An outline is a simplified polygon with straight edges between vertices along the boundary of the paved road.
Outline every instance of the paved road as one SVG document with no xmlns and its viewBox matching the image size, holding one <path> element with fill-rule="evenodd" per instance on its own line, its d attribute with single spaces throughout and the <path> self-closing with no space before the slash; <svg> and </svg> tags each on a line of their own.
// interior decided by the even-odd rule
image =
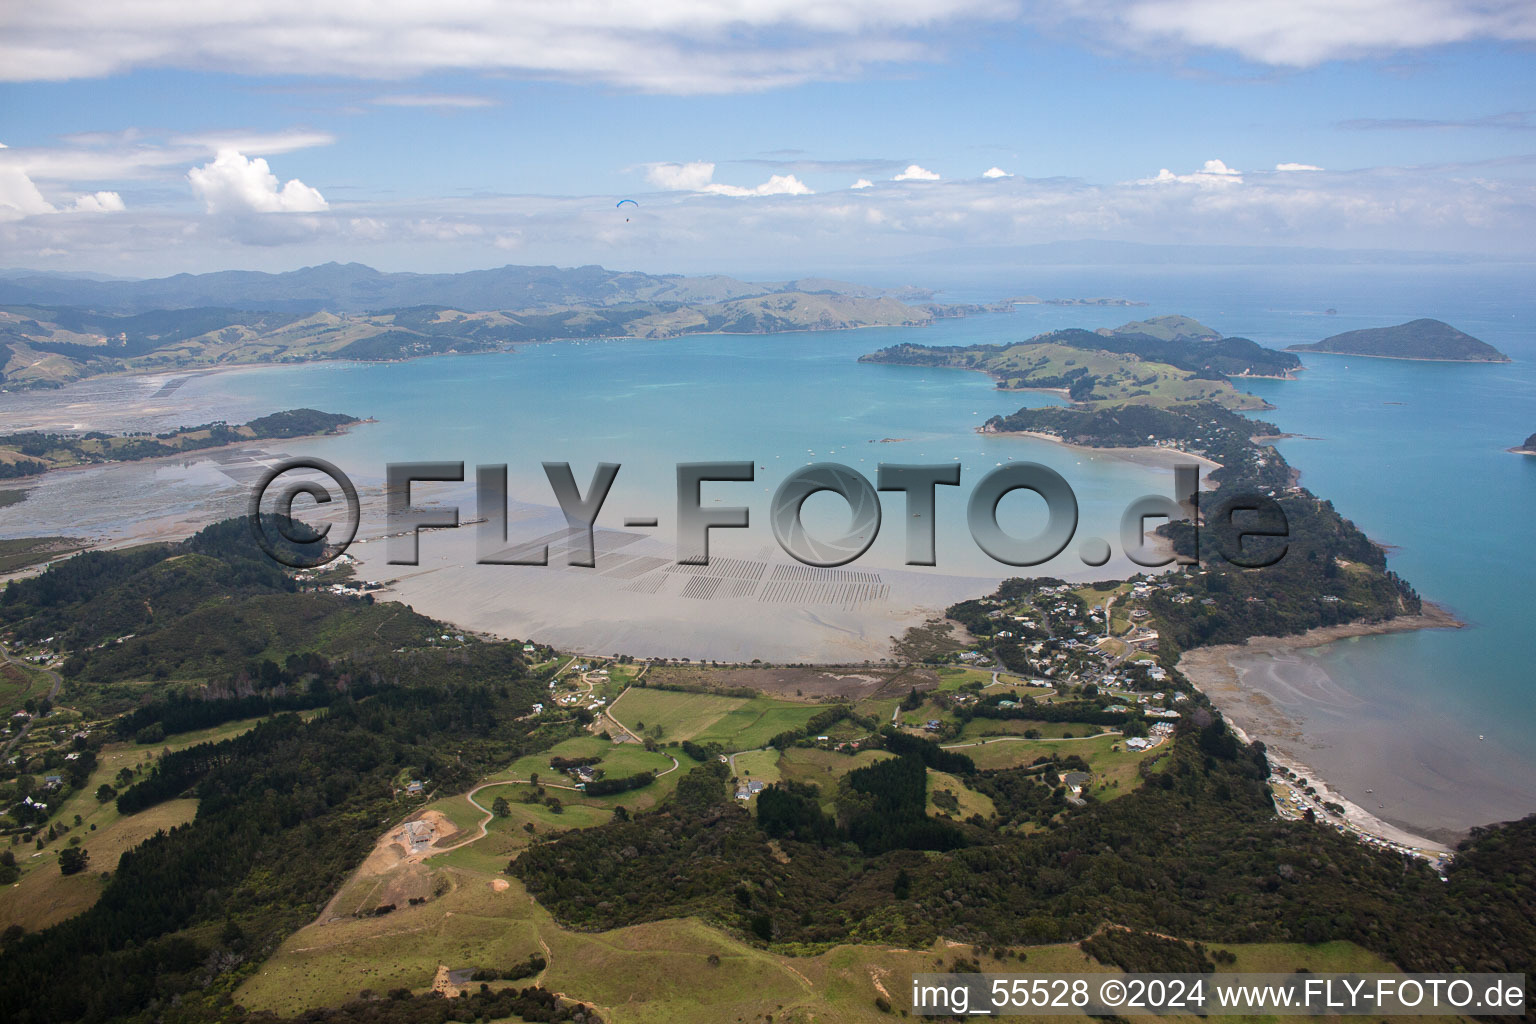
<svg viewBox="0 0 1536 1024">
<path fill-rule="evenodd" d="M 467 800 L 485 815 L 477 826 L 477 834 L 451 846 L 433 850 L 431 856 L 458 849 L 484 838 L 488 833 L 487 826 L 494 816 L 493 812 L 475 799 L 476 795 L 484 789 L 500 786 L 532 784 L 530 780 L 509 779 L 485 782 L 477 785 L 465 794 Z M 540 786 L 578 792 L 578 787 L 540 781 Z M 679 761 L 667 754 L 672 763 L 671 767 L 656 774 L 656 779 L 679 769 Z"/>
<path fill-rule="evenodd" d="M 726 756 L 728 765 L 733 776 L 737 775 L 737 771 L 735 763 L 735 758 L 740 754 L 752 752 L 765 751 L 771 748 L 767 746 L 728 753 Z"/>
</svg>

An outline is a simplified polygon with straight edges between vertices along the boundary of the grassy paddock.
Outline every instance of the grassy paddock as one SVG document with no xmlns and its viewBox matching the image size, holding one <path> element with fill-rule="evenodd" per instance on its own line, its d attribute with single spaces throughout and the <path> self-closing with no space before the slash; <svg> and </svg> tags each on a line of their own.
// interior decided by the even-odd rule
<svg viewBox="0 0 1536 1024">
<path fill-rule="evenodd" d="M 352 919 L 307 927 L 294 934 L 234 995 L 246 1007 L 288 1015 L 354 998 L 364 988 L 380 994 L 395 986 L 424 991 L 440 963 L 454 969 L 508 964 L 539 951 L 549 959 L 545 972 L 534 981 L 594 1006 L 612 1024 L 716 1024 L 723 1021 L 816 1021 L 822 1024 L 873 1024 L 894 1019 L 874 1007 L 881 988 L 889 995 L 895 1014 L 910 1013 L 910 979 L 914 973 L 945 969 L 956 957 L 972 957 L 970 945 L 941 939 L 927 949 L 897 949 L 876 945 L 843 945 L 810 957 L 786 957 L 746 945 L 733 936 L 694 918 L 659 921 L 603 932 L 573 932 L 560 927 L 513 878 L 498 892 L 491 883 L 499 876 L 464 859 L 461 850 L 444 858 L 440 869 L 453 887 L 444 897 L 379 918 Z M 1220 945 L 1237 955 L 1237 970 L 1386 970 L 1390 965 L 1346 942 L 1321 945 Z M 1010 950 L 1001 960 L 984 950 L 979 958 L 985 972 L 1119 973 L 1089 958 L 1073 943 Z"/>
<path fill-rule="evenodd" d="M 967 742 L 991 737 L 1022 735 L 1027 731 L 1036 731 L 1044 738 L 1063 739 L 1065 733 L 1072 733 L 1076 738 L 1095 734 L 1103 730 L 1103 726 L 1066 722 L 1049 722 L 1021 719 L 990 719 L 976 718 L 967 723 L 960 736 L 959 742 Z"/>
<path fill-rule="evenodd" d="M 748 781 L 756 781 L 771 784 L 781 780 L 780 761 L 780 752 L 772 749 L 745 752 L 734 756 L 735 773 L 743 784 Z"/>
<path fill-rule="evenodd" d="M 40 698 L 45 697 L 52 683 L 44 673 L 4 661 L 0 666 L 0 714 L 7 718 L 21 708 L 29 698 Z"/>
<path fill-rule="evenodd" d="M 65 836 L 38 852 L 25 845 L 16 847 L 17 858 L 25 873 L 17 883 L 0 890 L 0 929 L 16 923 L 32 932 L 83 912 L 94 904 L 103 890 L 101 872 L 114 870 L 122 854 L 158 832 L 190 821 L 195 816 L 197 801 L 191 798 L 167 801 L 131 816 L 121 817 L 113 809 L 110 823 L 89 832 L 89 822 L 69 833 L 82 839 L 81 846 L 91 854 L 87 870 L 67 877 L 58 870 L 58 853 L 69 844 Z"/>
<path fill-rule="evenodd" d="M 927 776 L 927 800 L 926 813 L 933 815 L 943 814 L 958 820 L 963 820 L 977 814 L 986 819 L 995 814 L 995 806 L 991 798 L 968 789 L 958 777 L 929 769 Z M 958 810 L 950 810 L 939 806 L 934 799 L 935 793 L 942 790 L 953 794 L 958 802 Z"/>
<path fill-rule="evenodd" d="M 1137 770 L 1142 761 L 1161 753 L 1160 749 L 1139 752 L 1125 749 L 1120 736 L 1102 736 L 1088 739 L 1043 739 L 1038 741 L 1000 739 L 961 748 L 957 751 L 970 757 L 979 769 L 1006 768 L 1027 765 L 1044 756 L 1059 758 L 1075 754 L 1087 761 L 1093 774 L 1092 793 L 1098 799 L 1111 799 L 1134 790 L 1141 781 Z"/>
<path fill-rule="evenodd" d="M 826 708 L 817 705 L 777 700 L 765 697 L 743 698 L 632 687 L 611 709 L 613 716 L 638 733 L 659 725 L 663 731 L 662 741 L 673 742 L 691 739 L 701 743 L 718 742 L 728 751 L 746 750 L 764 746 L 774 735 L 800 727 Z"/>
</svg>

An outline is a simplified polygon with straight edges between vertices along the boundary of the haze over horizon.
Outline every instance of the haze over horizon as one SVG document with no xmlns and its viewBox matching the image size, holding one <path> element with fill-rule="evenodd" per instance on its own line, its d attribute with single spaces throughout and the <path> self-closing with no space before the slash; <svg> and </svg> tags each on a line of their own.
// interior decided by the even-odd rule
<svg viewBox="0 0 1536 1024">
<path fill-rule="evenodd" d="M 89 33 L 75 2 L 1 13 L 0 236 L 7 265 L 144 277 L 227 269 L 282 271 L 338 260 L 394 271 L 448 272 L 513 264 L 600 265 L 653 272 L 763 274 L 945 261 L 947 251 L 1074 241 L 1386 250 L 1536 258 L 1535 112 L 1521 108 L 1536 82 L 1536 13 L 1521 3 L 1418 0 L 1408 12 L 1364 0 L 1321 6 L 1258 0 L 1226 9 L 1197 0 L 1080 1 L 1056 8 L 1007 0 L 956 0 L 920 5 L 850 0 L 827 9 L 763 2 L 722 9 L 688 4 L 432 5 L 430 10 L 319 9 L 284 1 L 228 10 L 170 9 L 135 0 L 93 14 Z"/>
</svg>

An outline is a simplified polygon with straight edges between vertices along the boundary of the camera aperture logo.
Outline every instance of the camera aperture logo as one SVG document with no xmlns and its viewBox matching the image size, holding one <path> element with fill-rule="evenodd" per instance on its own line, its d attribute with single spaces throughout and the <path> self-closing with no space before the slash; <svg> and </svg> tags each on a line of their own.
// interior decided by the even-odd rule
<svg viewBox="0 0 1536 1024">
<path fill-rule="evenodd" d="M 342 554 L 355 538 L 361 522 L 361 508 L 358 494 L 350 478 L 334 464 L 322 459 L 307 457 L 286 460 L 269 468 L 256 483 L 248 506 L 248 519 L 258 545 L 272 559 L 293 568 L 313 568 L 327 563 Z M 346 505 L 344 530 L 332 536 L 334 523 L 326 523 L 319 529 L 311 528 L 294 517 L 293 505 L 300 495 L 305 495 L 318 505 L 328 505 L 334 501 L 329 488 L 310 478 L 291 480 L 277 492 L 272 512 L 263 513 L 262 505 L 281 477 L 306 471 L 327 476 L 340 492 Z"/>
<path fill-rule="evenodd" d="M 803 466 L 786 477 L 773 494 L 768 519 L 774 538 L 785 553 L 808 566 L 835 567 L 855 561 L 871 548 L 882 526 L 881 492 L 900 492 L 905 498 L 905 565 L 936 566 L 937 488 L 961 486 L 960 464 L 879 464 L 875 482 L 846 465 L 827 462 Z M 357 536 L 362 515 L 357 490 L 344 471 L 320 458 L 297 458 L 275 465 L 257 482 L 248 514 L 258 543 L 272 559 L 295 568 L 314 568 L 340 556 Z M 1046 464 L 1011 461 L 983 475 L 968 497 L 966 523 L 974 543 L 997 563 L 1013 567 L 1033 567 L 1053 560 L 1072 544 L 1080 524 L 1077 497 L 1067 480 Z M 1122 513 L 1118 540 L 1128 560 L 1146 568 L 1200 563 L 1202 528 L 1198 499 L 1199 469 L 1194 465 L 1175 465 L 1173 496 L 1151 494 L 1130 501 Z M 752 461 L 682 462 L 676 465 L 677 563 L 707 566 L 711 530 L 751 528 L 750 508 L 702 503 L 703 485 L 753 482 L 757 465 Z M 464 482 L 464 462 L 411 462 L 386 465 L 387 563 L 394 565 L 419 565 L 421 530 L 460 527 L 459 507 L 425 507 L 412 504 L 412 484 Z M 1288 523 L 1279 502 L 1266 494 L 1222 494 L 1218 509 L 1205 518 L 1204 528 L 1217 527 L 1215 545 L 1220 557 L 1242 568 L 1259 568 L 1279 562 L 1288 548 Z M 546 462 L 541 465 L 572 535 L 567 565 L 595 568 L 594 527 L 621 467 L 618 463 L 598 463 L 584 494 L 567 462 Z M 477 565 L 549 565 L 548 545 L 509 555 L 507 465 L 476 466 Z M 998 508 L 1005 497 L 1023 489 L 1045 501 L 1046 525 L 1032 537 L 1012 536 L 998 522 Z M 806 500 L 822 492 L 837 494 L 849 508 L 851 524 L 838 536 L 815 536 L 801 517 Z M 1189 523 L 1193 528 L 1194 550 L 1168 551 L 1149 542 L 1150 520 Z M 295 516 L 294 504 L 302 496 L 332 512 L 339 498 L 313 475 L 326 476 L 345 505 L 340 521 L 312 528 Z M 1076 553 L 1086 566 L 1103 566 L 1113 555 L 1110 541 L 1090 536 L 1080 542 Z M 656 528 L 661 521 L 655 515 L 624 517 L 625 529 Z M 1243 542 L 1251 537 L 1269 540 L 1257 551 Z M 279 480 L 295 475 L 279 489 Z"/>
</svg>

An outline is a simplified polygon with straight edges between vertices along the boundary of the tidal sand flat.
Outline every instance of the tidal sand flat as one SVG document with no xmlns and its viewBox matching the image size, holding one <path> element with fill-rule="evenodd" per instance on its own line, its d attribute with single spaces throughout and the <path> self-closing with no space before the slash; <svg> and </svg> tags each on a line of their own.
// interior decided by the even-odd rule
<svg viewBox="0 0 1536 1024">
<path fill-rule="evenodd" d="M 421 611 L 463 627 L 507 638 L 530 639 L 588 653 L 730 661 L 858 663 L 889 658 L 892 639 L 941 612 L 950 604 L 996 587 L 996 578 L 952 576 L 859 566 L 820 568 L 798 564 L 770 544 L 713 542 L 708 566 L 679 565 L 673 544 L 629 531 L 597 529 L 593 568 L 567 565 L 569 531 L 557 510 L 529 506 L 513 510 L 518 545 L 507 550 L 522 558 L 547 544 L 548 566 L 478 564 L 474 527 L 423 532 L 417 566 L 390 565 L 389 540 L 373 538 L 352 547 L 360 577 L 386 583 L 389 595 Z"/>
<path fill-rule="evenodd" d="M 1179 666 L 1250 739 L 1263 741 L 1280 760 L 1315 782 L 1323 781 L 1363 812 L 1408 835 L 1449 843 L 1474 826 L 1527 814 L 1531 791 L 1536 791 L 1536 769 L 1492 737 L 1480 737 L 1433 701 L 1416 700 L 1411 692 L 1387 696 L 1348 690 L 1335 681 L 1334 659 L 1370 655 L 1359 646 L 1403 640 L 1400 630 L 1450 628 L 1458 624 L 1442 610 L 1432 609 L 1429 614 L 1396 621 L 1374 630 L 1368 626 L 1338 627 L 1291 638 L 1261 638 L 1245 644 L 1204 648 L 1184 653 Z M 1400 635 L 1383 635 L 1384 628 Z"/>
</svg>

